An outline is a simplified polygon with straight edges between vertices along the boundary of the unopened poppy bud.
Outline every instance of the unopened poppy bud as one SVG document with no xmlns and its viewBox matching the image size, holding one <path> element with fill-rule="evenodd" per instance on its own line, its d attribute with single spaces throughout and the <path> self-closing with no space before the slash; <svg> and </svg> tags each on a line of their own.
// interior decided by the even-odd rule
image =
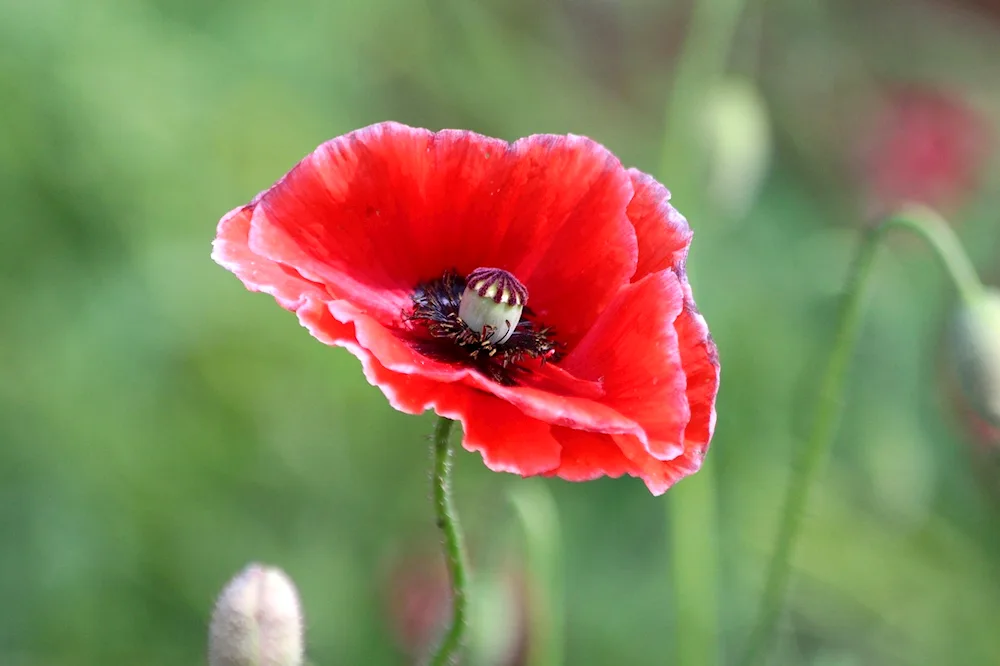
<svg viewBox="0 0 1000 666">
<path fill-rule="evenodd" d="M 749 80 L 730 78 L 719 83 L 711 90 L 706 100 L 703 116 L 709 159 L 709 184 L 712 200 L 726 213 L 734 217 L 742 217 L 753 203 L 767 174 L 772 152 L 772 138 L 767 106 L 760 93 Z"/>
<path fill-rule="evenodd" d="M 478 268 L 468 275 L 459 308 L 459 316 L 471 330 L 477 333 L 490 332 L 486 338 L 491 344 L 498 345 L 507 341 L 515 331 L 528 297 L 527 288 L 509 272 L 495 268 Z"/>
<path fill-rule="evenodd" d="M 301 666 L 303 659 L 303 620 L 297 590 L 287 575 L 279 569 L 252 563 L 228 583 L 219 597 L 211 619 L 209 639 L 209 666 Z"/>
<path fill-rule="evenodd" d="M 991 290 L 970 303 L 963 305 L 954 320 L 951 343 L 952 352 L 959 382 L 971 406 L 995 426 L 1000 426 L 1000 292 Z"/>
</svg>

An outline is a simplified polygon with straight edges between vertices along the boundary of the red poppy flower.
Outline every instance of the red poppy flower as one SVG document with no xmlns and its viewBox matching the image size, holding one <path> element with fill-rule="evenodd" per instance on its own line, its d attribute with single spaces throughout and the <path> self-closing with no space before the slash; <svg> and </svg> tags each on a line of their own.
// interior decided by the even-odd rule
<svg viewBox="0 0 1000 666">
<path fill-rule="evenodd" d="M 465 448 L 480 452 L 490 469 L 578 481 L 627 474 L 642 478 L 655 495 L 699 468 L 713 432 L 719 371 L 715 346 L 692 298 L 683 267 L 692 234 L 685 219 L 668 203 L 669 192 L 646 174 L 624 168 L 605 148 L 583 137 L 536 135 L 511 144 L 466 131 L 431 131 L 382 122 L 322 144 L 269 189 L 221 219 L 212 258 L 238 276 L 249 289 L 269 293 L 323 343 L 345 347 L 361 360 L 367 379 L 381 389 L 395 409 L 415 414 L 428 410 L 462 422 Z"/>
</svg>

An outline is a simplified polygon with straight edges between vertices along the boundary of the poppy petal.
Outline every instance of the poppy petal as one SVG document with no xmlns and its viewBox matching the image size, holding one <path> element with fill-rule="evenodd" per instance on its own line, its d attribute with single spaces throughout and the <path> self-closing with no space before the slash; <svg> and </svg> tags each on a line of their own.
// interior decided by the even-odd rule
<svg viewBox="0 0 1000 666">
<path fill-rule="evenodd" d="M 547 474 L 571 481 L 589 481 L 605 476 L 616 478 L 626 474 L 639 475 L 639 467 L 628 459 L 610 435 L 599 433 L 592 433 L 554 426 L 552 433 L 562 447 L 558 468 Z"/>
<path fill-rule="evenodd" d="M 634 475 L 642 479 L 652 494 L 661 495 L 676 482 L 698 471 L 704 459 L 704 448 L 697 445 L 687 446 L 682 454 L 668 461 L 660 460 L 650 454 L 637 438 L 626 435 L 611 435 L 623 453 L 632 463 L 637 471 Z"/>
<path fill-rule="evenodd" d="M 539 321 L 553 328 L 560 341 L 571 348 L 635 272 L 639 251 L 635 229 L 625 211 L 634 193 L 630 180 L 618 160 L 601 145 L 582 137 L 533 136 L 519 141 L 512 146 L 520 155 L 524 188 L 517 205 L 519 223 L 511 228 L 510 238 L 520 244 L 525 233 L 530 252 L 514 265 L 513 273 L 522 279 L 530 293 L 529 305 L 533 308 Z"/>
<path fill-rule="evenodd" d="M 687 382 L 679 349 L 679 336 L 674 324 L 683 307 L 684 293 L 678 276 L 672 271 L 666 270 L 649 275 L 623 289 L 573 351 L 561 364 L 564 369 L 583 379 L 601 379 L 605 392 L 603 403 L 643 426 L 643 442 L 650 454 L 662 460 L 672 459 L 683 452 L 684 432 L 691 415 L 685 391 Z"/>
<path fill-rule="evenodd" d="M 337 321 L 323 304 L 310 301 L 297 311 L 304 325 L 323 342 L 344 346 L 361 361 L 368 382 L 380 389 L 394 408 L 405 413 L 416 414 L 432 409 L 441 416 L 460 421 L 463 427 L 463 445 L 468 450 L 481 453 L 485 463 L 490 469 L 529 476 L 547 472 L 560 464 L 560 443 L 553 438 L 548 425 L 525 415 L 508 403 L 459 384 L 448 384 L 432 380 L 418 374 L 401 373 L 390 370 L 365 348 L 348 338 L 337 338 L 329 333 L 340 327 L 351 328 Z"/>
<path fill-rule="evenodd" d="M 687 297 L 683 310 L 675 324 L 681 344 L 680 353 L 687 379 L 686 394 L 691 413 L 691 417 L 684 434 L 685 441 L 699 448 L 704 455 L 714 432 L 716 417 L 715 403 L 719 385 L 720 371 L 717 348 L 709 332 L 707 324 L 691 299 Z"/>
<path fill-rule="evenodd" d="M 669 203 L 671 195 L 669 191 L 652 177 L 635 169 L 629 169 L 628 174 L 631 179 L 635 193 L 627 209 L 627 214 L 635 226 L 639 247 L 638 265 L 632 280 L 637 281 L 651 273 L 671 268 L 683 270 L 693 233 L 685 218 Z"/>
<path fill-rule="evenodd" d="M 467 450 L 480 452 L 487 467 L 495 471 L 511 472 L 524 476 L 538 475 L 549 471 L 559 466 L 561 446 L 551 433 L 552 428 L 544 422 L 526 415 L 511 404 L 492 396 L 466 389 L 445 392 L 435 400 L 434 409 L 437 414 L 460 421 L 463 427 L 463 445 Z"/>
<path fill-rule="evenodd" d="M 396 320 L 414 286 L 453 268 L 464 274 L 484 265 L 508 269 L 527 285 L 542 321 L 558 330 L 561 339 L 571 345 L 635 271 L 638 254 L 636 233 L 624 210 L 633 196 L 632 182 L 615 157 L 600 145 L 583 137 L 536 135 L 511 144 L 465 131 L 432 132 L 384 122 L 329 141 L 310 154 L 263 196 L 253 217 L 250 243 L 254 251 L 327 285 L 338 297 L 350 300 L 384 324 Z"/>
<path fill-rule="evenodd" d="M 294 310 L 305 298 L 325 298 L 326 294 L 323 286 L 310 281 L 291 269 L 254 253 L 249 247 L 248 240 L 253 204 L 232 210 L 221 219 L 213 245 L 212 259 L 235 274 L 249 290 L 271 294 L 285 309 Z"/>
<path fill-rule="evenodd" d="M 346 301 L 333 301 L 327 305 L 340 322 L 353 324 L 358 343 L 388 369 L 401 374 L 416 374 L 440 382 L 450 383 L 461 382 L 472 390 L 491 394 L 513 405 L 526 415 L 552 425 L 559 425 L 598 432 L 628 433 L 643 436 L 642 426 L 610 406 L 587 397 L 558 393 L 532 386 L 505 386 L 485 377 L 476 370 L 433 360 L 416 351 L 392 330 L 383 326 Z M 591 382 L 584 382 L 587 391 L 591 390 Z"/>
</svg>

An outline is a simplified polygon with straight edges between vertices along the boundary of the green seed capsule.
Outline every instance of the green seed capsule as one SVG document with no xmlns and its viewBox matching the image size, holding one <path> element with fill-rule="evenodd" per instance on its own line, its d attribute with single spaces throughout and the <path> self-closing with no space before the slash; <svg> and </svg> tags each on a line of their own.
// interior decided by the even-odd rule
<svg viewBox="0 0 1000 666">
<path fill-rule="evenodd" d="M 478 268 L 468 275 L 466 282 L 466 287 L 460 301 L 459 316 L 472 331 L 482 334 L 487 341 L 494 345 L 501 345 L 512 336 L 519 322 L 528 297 L 527 288 L 509 272 L 495 268 Z"/>
</svg>

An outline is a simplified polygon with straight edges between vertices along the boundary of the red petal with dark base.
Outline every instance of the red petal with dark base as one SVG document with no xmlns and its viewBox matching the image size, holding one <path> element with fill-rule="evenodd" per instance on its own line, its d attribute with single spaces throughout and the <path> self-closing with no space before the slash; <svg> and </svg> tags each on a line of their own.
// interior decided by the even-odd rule
<svg viewBox="0 0 1000 666">
<path fill-rule="evenodd" d="M 395 321 L 416 283 L 439 277 L 444 269 L 455 268 L 462 276 L 481 266 L 500 267 L 516 275 L 528 287 L 533 310 L 571 344 L 635 272 L 638 251 L 635 230 L 625 211 L 633 192 L 627 173 L 610 153 L 594 142 L 578 137 L 528 137 L 511 145 L 468 132 L 447 131 L 436 134 L 387 122 L 324 143 L 262 197 L 259 207 L 267 216 L 254 219 L 250 245 L 257 254 L 295 267 L 329 285 L 337 295 L 352 301 L 385 324 Z"/>
<path fill-rule="evenodd" d="M 419 375 L 445 383 L 461 383 L 473 389 L 491 394 L 517 407 L 529 416 L 540 419 L 547 423 L 603 432 L 643 434 L 642 426 L 605 403 L 587 397 L 594 384 L 585 380 L 574 379 L 580 386 L 580 394 L 569 393 L 574 384 L 561 387 L 559 392 L 545 390 L 536 386 L 504 386 L 467 367 L 451 365 L 428 358 L 415 350 L 395 333 L 359 311 L 347 301 L 339 300 L 330 303 L 329 307 L 338 321 L 354 324 L 357 342 L 389 370 L 408 375 Z"/>
<path fill-rule="evenodd" d="M 324 143 L 266 192 L 222 218 L 212 256 L 253 290 L 268 292 L 322 343 L 345 347 L 360 359 L 367 380 L 381 389 L 395 409 L 416 414 L 429 409 L 463 423 L 465 448 L 480 452 L 489 468 L 526 475 L 545 474 L 575 481 L 626 474 L 642 478 L 656 495 L 700 466 L 714 427 L 719 364 L 704 319 L 697 313 L 683 269 L 692 233 L 683 217 L 669 205 L 669 192 L 646 174 L 624 168 L 605 148 L 585 138 L 539 135 L 509 143 L 462 131 L 432 132 L 384 122 Z M 533 320 L 552 328 L 566 355 L 558 362 L 520 361 L 516 385 L 502 384 L 482 374 L 471 362 L 448 362 L 426 356 L 414 346 L 413 332 L 404 318 L 416 286 L 455 268 L 462 276 L 479 267 L 502 267 L 526 285 Z"/>
</svg>

